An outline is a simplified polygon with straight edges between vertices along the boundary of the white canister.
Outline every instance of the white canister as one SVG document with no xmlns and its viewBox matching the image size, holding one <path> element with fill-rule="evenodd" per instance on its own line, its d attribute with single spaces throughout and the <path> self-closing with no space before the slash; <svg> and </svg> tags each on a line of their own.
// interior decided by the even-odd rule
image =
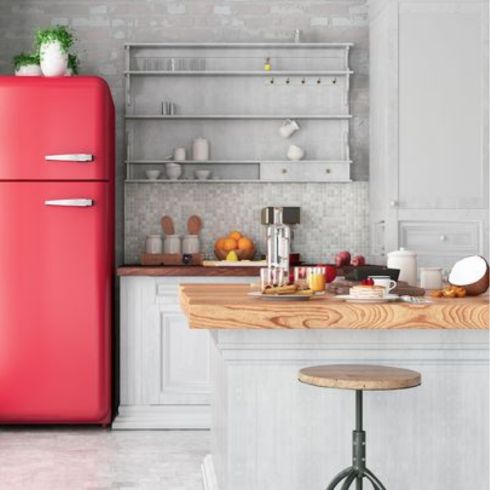
<svg viewBox="0 0 490 490">
<path fill-rule="evenodd" d="M 198 137 L 193 140 L 192 151 L 192 159 L 196 161 L 204 161 L 209 160 L 210 147 L 209 142 L 206 138 Z"/>
<path fill-rule="evenodd" d="M 150 235 L 146 237 L 145 245 L 145 249 L 146 253 L 151 254 L 162 254 L 163 244 L 161 235 Z"/>
<path fill-rule="evenodd" d="M 179 161 L 185 161 L 186 159 L 186 148 L 182 147 L 179 147 L 174 150 L 174 160 Z"/>
<path fill-rule="evenodd" d="M 164 244 L 164 253 L 172 254 L 176 254 L 181 253 L 181 243 L 180 236 L 178 235 L 168 235 L 165 237 Z"/>
<path fill-rule="evenodd" d="M 195 254 L 199 253 L 200 249 L 200 244 L 198 235 L 186 235 L 183 237 L 182 246 L 182 253 L 185 254 Z"/>
<path fill-rule="evenodd" d="M 442 272 L 442 268 L 432 267 L 426 268 L 420 268 L 420 286 L 425 289 L 441 289 L 443 286 Z"/>
<path fill-rule="evenodd" d="M 40 65 L 35 64 L 31 64 L 29 65 L 25 65 L 21 66 L 15 70 L 15 75 L 18 76 L 42 76 L 43 74 Z"/>
<path fill-rule="evenodd" d="M 406 282 L 412 286 L 417 286 L 417 260 L 416 253 L 412 251 L 406 250 L 404 248 L 400 248 L 399 250 L 391 252 L 387 254 L 387 268 L 400 269 L 400 272 L 398 280 Z"/>
</svg>

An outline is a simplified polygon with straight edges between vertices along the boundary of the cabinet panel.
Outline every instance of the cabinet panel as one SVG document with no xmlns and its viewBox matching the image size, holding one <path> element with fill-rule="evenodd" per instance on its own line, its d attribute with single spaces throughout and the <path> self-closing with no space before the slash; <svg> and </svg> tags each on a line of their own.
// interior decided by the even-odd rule
<svg viewBox="0 0 490 490">
<path fill-rule="evenodd" d="M 459 2 L 400 3 L 399 24 L 399 132 L 399 206 L 403 208 L 487 208 L 488 158 L 488 137 L 486 108 L 488 103 L 488 61 L 484 41 L 486 37 L 484 4 L 466 4 Z"/>
<path fill-rule="evenodd" d="M 481 224 L 477 222 L 462 222 L 426 221 L 420 222 L 400 221 L 400 241 L 402 246 L 408 249 L 413 250 L 420 254 L 437 255 L 468 255 L 481 253 L 480 247 L 481 233 Z"/>
<path fill-rule="evenodd" d="M 180 312 L 170 313 L 161 312 L 159 329 L 160 351 L 158 371 L 160 375 L 159 384 L 159 403 L 186 404 L 198 404 L 209 403 L 210 384 L 209 365 L 209 333 L 204 330 L 191 330 L 184 315 Z"/>
<path fill-rule="evenodd" d="M 306 181 L 304 182 L 343 181 L 350 180 L 350 163 L 317 163 L 295 162 L 267 163 L 260 163 L 260 176 L 261 180 Z"/>
</svg>

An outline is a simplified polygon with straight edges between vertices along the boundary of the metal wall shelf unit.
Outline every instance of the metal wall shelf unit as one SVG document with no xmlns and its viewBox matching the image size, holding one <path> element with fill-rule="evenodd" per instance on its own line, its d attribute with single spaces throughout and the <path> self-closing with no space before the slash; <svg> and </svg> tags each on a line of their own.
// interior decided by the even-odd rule
<svg viewBox="0 0 490 490">
<path fill-rule="evenodd" d="M 126 182 L 182 183 L 291 182 L 350 182 L 349 122 L 352 117 L 349 108 L 350 77 L 354 74 L 349 65 L 349 53 L 354 43 L 134 43 L 125 45 L 125 68 Z M 212 161 L 185 160 L 181 162 L 184 171 L 181 180 L 166 179 L 165 166 L 174 148 L 184 146 L 190 158 L 192 140 L 200 135 L 210 140 Z M 298 120 L 301 129 L 286 140 L 279 135 L 280 122 L 289 119 Z M 307 161 L 288 161 L 286 155 L 290 143 L 305 149 Z M 214 178 L 205 181 L 194 179 L 194 171 L 205 167 L 211 171 Z M 145 170 L 161 170 L 161 177 L 156 180 L 145 179 Z M 173 114 L 164 113 L 161 106 L 168 101 L 177 109 Z M 270 63 L 273 69 L 265 70 L 265 63 Z"/>
</svg>

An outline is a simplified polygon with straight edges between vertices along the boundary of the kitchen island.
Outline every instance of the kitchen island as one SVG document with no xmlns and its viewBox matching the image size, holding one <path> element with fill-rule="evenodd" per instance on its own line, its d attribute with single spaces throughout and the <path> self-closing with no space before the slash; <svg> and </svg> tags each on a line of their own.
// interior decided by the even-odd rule
<svg viewBox="0 0 490 490">
<path fill-rule="evenodd" d="M 351 461 L 350 433 L 354 423 L 354 394 L 349 391 L 322 389 L 304 385 L 297 381 L 297 371 L 304 366 L 333 363 L 369 363 L 411 368 L 422 372 L 422 387 L 406 391 L 370 392 L 365 395 L 366 428 L 369 442 L 368 463 L 390 490 L 435 490 L 484 488 L 488 481 L 489 357 L 489 325 L 488 296 L 459 299 L 435 299 L 428 305 L 393 304 L 359 305 L 343 303 L 331 295 L 304 302 L 270 303 L 247 296 L 248 288 L 243 285 L 183 284 L 180 290 L 181 305 L 192 329 L 210 329 L 212 340 L 211 376 L 212 396 L 212 451 L 203 463 L 203 477 L 207 490 L 295 490 L 324 488 L 334 475 Z"/>
</svg>

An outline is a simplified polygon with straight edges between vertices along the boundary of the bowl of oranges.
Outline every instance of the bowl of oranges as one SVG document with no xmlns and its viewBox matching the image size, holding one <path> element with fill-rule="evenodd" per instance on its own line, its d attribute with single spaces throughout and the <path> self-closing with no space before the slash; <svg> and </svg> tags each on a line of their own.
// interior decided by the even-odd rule
<svg viewBox="0 0 490 490">
<path fill-rule="evenodd" d="M 228 234 L 228 236 L 219 238 L 215 243 L 214 250 L 216 257 L 221 260 L 250 260 L 255 256 L 256 250 L 255 246 L 252 240 L 238 231 L 233 231 Z"/>
</svg>

